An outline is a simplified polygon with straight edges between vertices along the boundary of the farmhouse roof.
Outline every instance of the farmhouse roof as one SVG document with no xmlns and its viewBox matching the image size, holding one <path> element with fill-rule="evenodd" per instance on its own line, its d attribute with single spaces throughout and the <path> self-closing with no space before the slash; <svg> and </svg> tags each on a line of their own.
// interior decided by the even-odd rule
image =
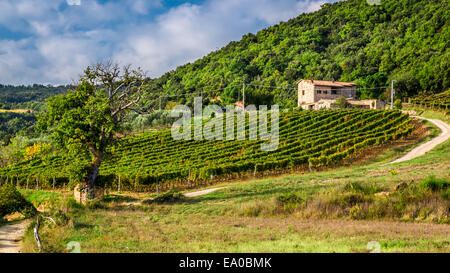
<svg viewBox="0 0 450 273">
<path fill-rule="evenodd" d="M 314 80 L 306 79 L 302 79 L 298 81 L 297 84 L 302 81 L 306 82 L 315 86 L 322 86 L 339 87 L 345 87 L 356 86 L 356 83 L 350 82 L 344 82 L 332 81 Z"/>
</svg>

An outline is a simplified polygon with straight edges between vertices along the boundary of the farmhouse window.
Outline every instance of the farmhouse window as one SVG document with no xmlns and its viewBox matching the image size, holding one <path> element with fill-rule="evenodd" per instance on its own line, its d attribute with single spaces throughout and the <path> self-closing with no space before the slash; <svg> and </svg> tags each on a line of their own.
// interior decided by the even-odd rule
<svg viewBox="0 0 450 273">
<path fill-rule="evenodd" d="M 302 90 L 302 94 L 304 97 L 305 93 L 305 90 Z"/>
<path fill-rule="evenodd" d="M 321 90 L 317 90 L 317 94 L 321 94 Z"/>
<path fill-rule="evenodd" d="M 332 90 L 331 93 L 332 95 L 336 95 L 337 93 L 337 91 L 336 90 Z"/>
</svg>

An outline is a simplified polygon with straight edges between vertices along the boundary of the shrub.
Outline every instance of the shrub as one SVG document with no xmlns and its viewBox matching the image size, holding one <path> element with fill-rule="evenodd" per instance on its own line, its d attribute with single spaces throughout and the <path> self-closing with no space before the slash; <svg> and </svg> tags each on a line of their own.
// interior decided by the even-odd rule
<svg viewBox="0 0 450 273">
<path fill-rule="evenodd" d="M 439 179 L 433 176 L 430 176 L 426 178 L 419 183 L 419 187 L 433 191 L 438 191 L 447 189 L 450 185 L 450 181 L 446 179 Z"/>
<path fill-rule="evenodd" d="M 372 200 L 371 196 L 369 196 L 361 192 L 348 192 L 344 193 L 339 193 L 335 195 L 330 197 L 328 201 L 330 205 L 339 207 L 344 208 L 352 207 L 358 204 L 367 202 L 371 202 Z"/>
<path fill-rule="evenodd" d="M 278 196 L 277 199 L 276 198 L 278 204 L 283 210 L 288 211 L 292 211 L 296 209 L 303 201 L 301 197 L 294 193 L 288 193 Z"/>
<path fill-rule="evenodd" d="M 0 218 L 2 218 L 6 215 L 17 212 L 21 213 L 27 217 L 32 216 L 36 213 L 35 207 L 23 197 L 21 193 L 11 184 L 7 184 L 0 187 Z"/>
<path fill-rule="evenodd" d="M 158 203 L 173 202 L 181 200 L 184 197 L 182 193 L 181 194 L 178 190 L 172 189 L 168 191 L 168 192 L 157 195 L 153 200 L 154 202 Z"/>
<path fill-rule="evenodd" d="M 349 182 L 344 185 L 341 190 L 343 192 L 363 193 L 366 194 L 373 194 L 382 191 L 382 189 L 378 187 L 373 184 L 364 183 L 358 182 Z"/>
</svg>

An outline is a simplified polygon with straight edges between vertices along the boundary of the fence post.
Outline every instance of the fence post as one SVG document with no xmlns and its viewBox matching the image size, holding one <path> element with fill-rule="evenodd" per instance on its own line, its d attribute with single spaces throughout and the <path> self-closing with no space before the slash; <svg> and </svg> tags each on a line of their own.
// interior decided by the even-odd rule
<svg viewBox="0 0 450 273">
<path fill-rule="evenodd" d="M 120 174 L 118 177 L 118 192 L 120 192 L 120 182 L 121 184 Z"/>
<path fill-rule="evenodd" d="M 36 190 L 39 190 L 39 180 L 37 176 L 36 179 Z"/>
<path fill-rule="evenodd" d="M 28 190 L 29 182 L 29 177 L 27 177 L 26 189 Z"/>
<path fill-rule="evenodd" d="M 55 188 L 55 177 L 53 177 L 53 191 Z"/>
<path fill-rule="evenodd" d="M 189 168 L 188 182 L 188 187 L 190 187 L 191 171 Z"/>
</svg>

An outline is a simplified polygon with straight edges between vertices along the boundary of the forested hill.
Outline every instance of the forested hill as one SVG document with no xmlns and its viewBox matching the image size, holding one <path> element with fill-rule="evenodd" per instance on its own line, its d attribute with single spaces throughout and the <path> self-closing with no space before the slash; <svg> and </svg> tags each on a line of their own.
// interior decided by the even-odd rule
<svg viewBox="0 0 450 273">
<path fill-rule="evenodd" d="M 376 87 L 389 85 L 391 79 L 397 80 L 396 88 L 400 96 L 405 97 L 423 91 L 441 92 L 450 87 L 450 57 L 449 0 L 381 0 L 381 5 L 369 5 L 366 0 L 349 0 L 341 2 L 323 5 L 321 9 L 315 12 L 301 15 L 288 21 L 262 30 L 255 34 L 244 35 L 240 41 L 230 43 L 226 46 L 192 63 L 184 65 L 153 80 L 152 92 L 160 92 L 170 95 L 228 88 L 208 96 L 220 95 L 226 100 L 232 101 L 238 98 L 238 91 L 243 81 L 247 83 L 246 98 L 249 103 L 272 102 L 292 106 L 295 102 L 295 84 L 298 79 L 307 78 L 329 80 L 354 81 L 366 89 L 361 89 L 360 98 L 383 98 L 385 90 Z M 181 96 L 170 99 L 188 103 L 192 98 Z M 272 87 L 291 87 L 285 89 Z"/>
<path fill-rule="evenodd" d="M 69 85 L 63 86 L 59 86 L 55 87 L 50 85 L 44 85 L 36 84 L 28 86 L 21 85 L 21 86 L 4 85 L 0 84 L 0 109 L 15 109 L 19 108 L 26 109 L 31 109 L 34 111 L 42 111 L 45 109 L 44 105 L 47 98 L 54 95 L 66 92 L 68 88 L 69 89 L 73 87 Z"/>
</svg>

